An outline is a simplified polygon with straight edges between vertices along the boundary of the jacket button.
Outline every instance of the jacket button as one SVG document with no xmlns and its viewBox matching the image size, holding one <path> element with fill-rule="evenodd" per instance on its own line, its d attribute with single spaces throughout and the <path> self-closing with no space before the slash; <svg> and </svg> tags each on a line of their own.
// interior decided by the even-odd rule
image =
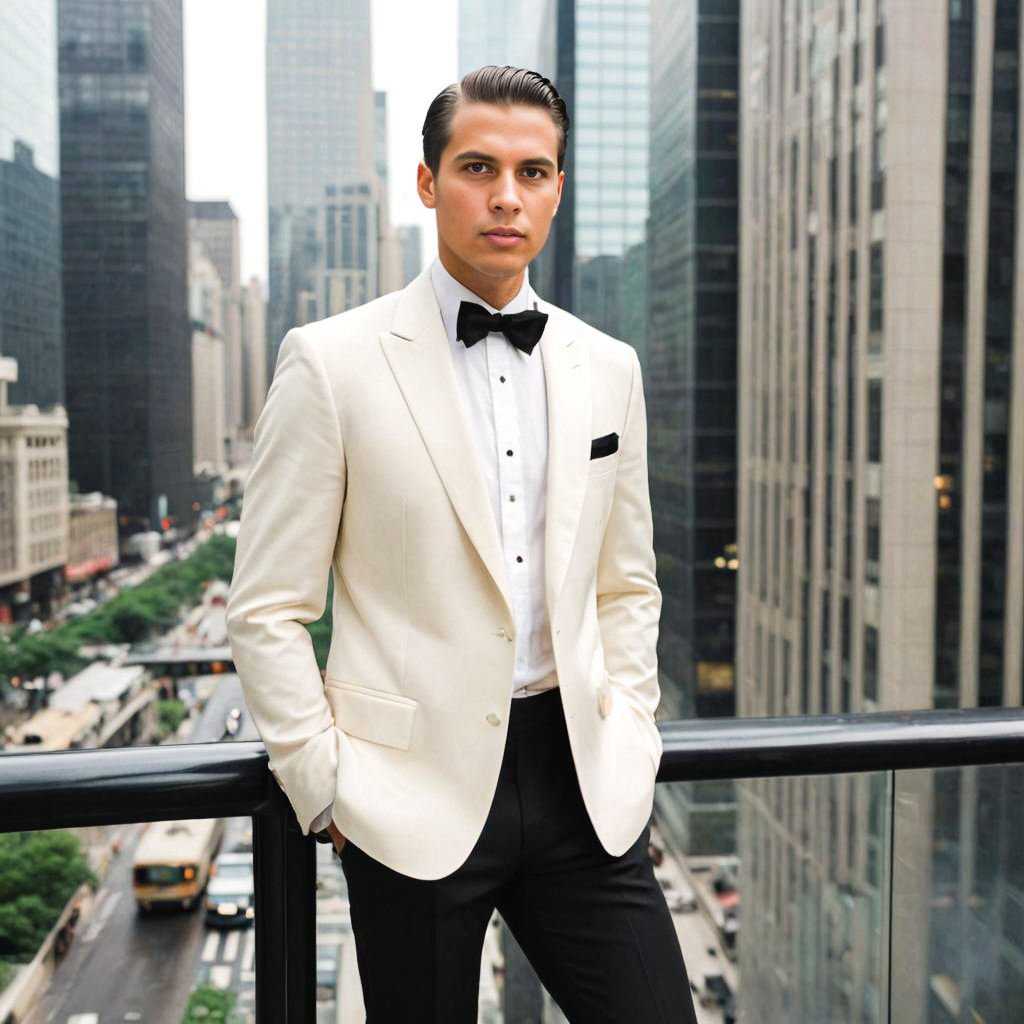
<svg viewBox="0 0 1024 1024">
<path fill-rule="evenodd" d="M 491 713 L 486 716 L 487 722 L 493 726 L 498 727 L 501 723 L 500 718 L 495 713 Z"/>
</svg>

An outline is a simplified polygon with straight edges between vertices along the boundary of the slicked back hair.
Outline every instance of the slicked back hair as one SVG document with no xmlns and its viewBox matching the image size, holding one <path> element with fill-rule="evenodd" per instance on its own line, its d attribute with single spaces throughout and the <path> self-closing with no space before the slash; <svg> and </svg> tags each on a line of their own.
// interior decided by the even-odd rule
<svg viewBox="0 0 1024 1024">
<path fill-rule="evenodd" d="M 489 65 L 470 72 L 462 80 L 447 87 L 436 96 L 429 106 L 422 129 L 424 162 L 434 175 L 438 173 L 441 155 L 451 136 L 451 126 L 459 101 L 507 105 L 520 104 L 538 107 L 548 111 L 557 129 L 559 138 L 557 160 L 558 171 L 563 169 L 570 122 L 565 102 L 549 79 L 534 71 L 508 66 Z"/>
</svg>

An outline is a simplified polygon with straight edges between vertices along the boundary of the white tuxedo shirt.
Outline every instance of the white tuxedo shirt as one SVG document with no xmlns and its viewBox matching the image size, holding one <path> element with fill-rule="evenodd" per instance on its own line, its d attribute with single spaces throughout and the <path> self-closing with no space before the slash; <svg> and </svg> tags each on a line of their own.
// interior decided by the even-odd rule
<svg viewBox="0 0 1024 1024">
<path fill-rule="evenodd" d="M 483 829 L 500 770 L 517 665 L 515 600 L 499 532 L 460 391 L 450 345 L 428 271 L 404 289 L 351 311 L 290 331 L 282 343 L 274 379 L 256 428 L 253 459 L 246 485 L 227 619 L 235 665 L 274 772 L 304 829 L 329 804 L 339 829 L 370 856 L 413 878 L 440 878 L 462 865 Z M 661 599 L 656 580 L 646 454 L 646 423 L 640 367 L 634 350 L 542 301 L 549 318 L 540 346 L 546 385 L 548 436 L 544 544 L 544 596 L 561 701 L 583 799 L 599 839 L 611 855 L 623 853 L 649 819 L 661 746 L 653 715 L 658 702 L 656 646 Z M 305 626 L 323 615 L 329 570 L 334 579 L 332 640 L 323 679 Z"/>
<path fill-rule="evenodd" d="M 530 355 L 516 349 L 502 333 L 492 332 L 469 348 L 457 338 L 457 314 L 462 301 L 474 302 L 492 313 L 513 314 L 531 308 L 535 299 L 526 277 L 518 294 L 498 311 L 455 280 L 436 258 L 429 272 L 449 341 L 453 365 L 500 537 L 511 594 L 516 631 L 513 697 L 524 697 L 556 685 L 556 673 L 544 592 L 544 547 L 548 432 L 543 350 L 538 346 Z"/>
</svg>

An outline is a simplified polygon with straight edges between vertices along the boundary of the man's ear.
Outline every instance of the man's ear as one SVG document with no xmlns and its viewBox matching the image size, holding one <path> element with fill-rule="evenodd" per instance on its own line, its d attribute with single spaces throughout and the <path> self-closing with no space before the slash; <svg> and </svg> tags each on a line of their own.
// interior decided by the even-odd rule
<svg viewBox="0 0 1024 1024">
<path fill-rule="evenodd" d="M 417 191 L 424 206 L 431 209 L 435 207 L 436 202 L 435 185 L 434 176 L 430 169 L 422 161 L 418 164 L 417 171 Z"/>
<path fill-rule="evenodd" d="M 565 174 L 564 170 L 559 172 L 557 183 L 557 198 L 555 206 L 552 212 L 553 217 L 557 212 L 561 202 L 562 193 L 564 185 Z"/>
</svg>

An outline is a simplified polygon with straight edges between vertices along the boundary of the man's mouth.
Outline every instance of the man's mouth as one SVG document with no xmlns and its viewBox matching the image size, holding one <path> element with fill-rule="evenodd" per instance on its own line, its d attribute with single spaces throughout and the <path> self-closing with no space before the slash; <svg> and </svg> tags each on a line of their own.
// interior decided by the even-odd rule
<svg viewBox="0 0 1024 1024">
<path fill-rule="evenodd" d="M 522 233 L 515 229 L 504 227 L 491 229 L 483 233 L 492 243 L 505 247 L 515 245 L 525 237 Z"/>
</svg>

